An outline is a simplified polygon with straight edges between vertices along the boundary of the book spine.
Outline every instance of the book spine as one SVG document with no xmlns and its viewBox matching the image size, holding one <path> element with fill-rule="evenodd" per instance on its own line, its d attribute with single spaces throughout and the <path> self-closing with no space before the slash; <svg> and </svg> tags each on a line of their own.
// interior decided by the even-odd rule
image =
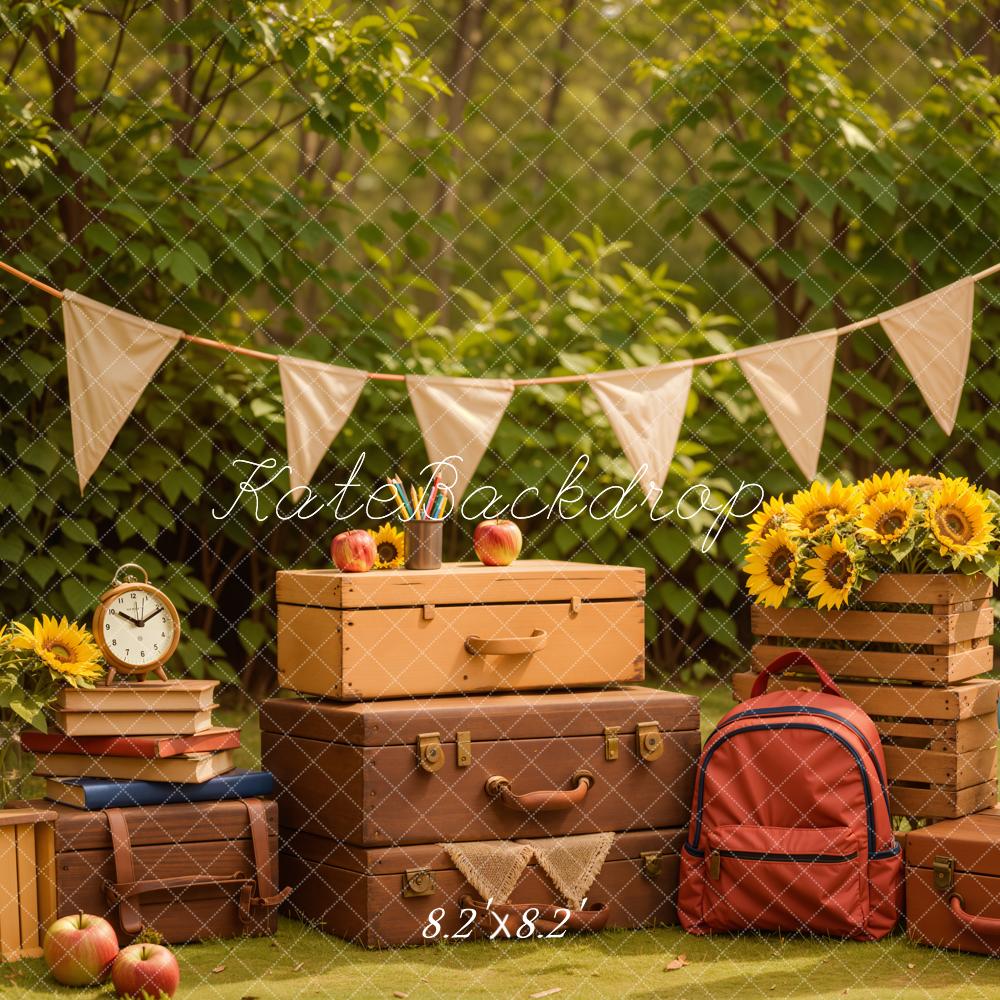
<svg viewBox="0 0 1000 1000">
<path fill-rule="evenodd" d="M 114 808 L 210 802 L 269 795 L 273 789 L 273 779 L 269 772 L 253 772 L 230 778 L 225 777 L 213 779 L 199 785 L 178 785 L 169 783 L 138 781 L 96 786 L 83 786 L 85 809 L 92 811 Z"/>
</svg>

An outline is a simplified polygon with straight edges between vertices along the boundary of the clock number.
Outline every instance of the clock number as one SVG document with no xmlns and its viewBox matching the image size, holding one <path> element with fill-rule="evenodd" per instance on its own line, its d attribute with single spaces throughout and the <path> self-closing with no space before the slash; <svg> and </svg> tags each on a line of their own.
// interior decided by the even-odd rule
<svg viewBox="0 0 1000 1000">
<path fill-rule="evenodd" d="M 112 646 L 117 646 L 117 639 L 113 639 L 112 642 Z"/>
</svg>

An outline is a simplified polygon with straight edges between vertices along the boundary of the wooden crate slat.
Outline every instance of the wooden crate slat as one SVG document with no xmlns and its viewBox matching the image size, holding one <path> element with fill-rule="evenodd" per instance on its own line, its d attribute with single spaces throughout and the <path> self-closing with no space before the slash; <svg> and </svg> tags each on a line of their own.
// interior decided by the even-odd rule
<svg viewBox="0 0 1000 1000">
<path fill-rule="evenodd" d="M 950 605 L 970 600 L 980 600 L 990 597 L 993 591 L 992 582 L 983 575 L 969 576 L 962 574 L 885 574 L 860 591 L 859 599 L 870 603 Z"/>
<path fill-rule="evenodd" d="M 963 753 L 905 748 L 885 744 L 884 749 L 887 779 L 893 781 L 923 783 L 959 788 L 963 788 L 996 779 L 997 755 L 995 745 Z"/>
<path fill-rule="evenodd" d="M 19 891 L 18 896 L 21 946 L 20 951 L 20 958 L 36 958 L 42 955 L 39 936 L 37 873 L 34 828 L 32 824 L 23 824 L 16 827 L 17 866 Z"/>
<path fill-rule="evenodd" d="M 938 787 L 924 787 L 895 784 L 890 786 L 890 810 L 895 815 L 939 819 L 959 817 L 991 807 L 997 803 L 997 786 L 995 781 L 991 781 L 962 789 Z"/>
<path fill-rule="evenodd" d="M 913 722 L 902 720 L 874 720 L 883 742 L 893 745 L 908 746 L 930 750 L 963 753 L 978 749 L 988 744 L 997 742 L 998 728 L 996 716 L 991 714 L 952 722 Z"/>
<path fill-rule="evenodd" d="M 20 930 L 20 918 L 18 896 L 16 826 L 0 827 L 0 961 L 14 961 L 18 959 L 21 947 Z"/>
<path fill-rule="evenodd" d="M 856 650 L 822 648 L 809 650 L 831 675 L 923 683 L 946 683 L 964 680 L 989 672 L 993 663 L 993 648 L 987 643 L 977 648 L 970 647 L 954 654 Z M 752 667 L 758 672 L 779 655 L 799 647 L 795 645 L 781 645 L 771 642 L 761 642 L 754 646 L 752 652 Z"/>
</svg>

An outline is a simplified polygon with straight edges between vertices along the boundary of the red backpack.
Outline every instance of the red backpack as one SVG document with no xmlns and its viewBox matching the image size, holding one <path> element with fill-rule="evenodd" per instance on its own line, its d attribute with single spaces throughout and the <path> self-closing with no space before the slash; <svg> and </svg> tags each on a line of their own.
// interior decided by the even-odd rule
<svg viewBox="0 0 1000 1000">
<path fill-rule="evenodd" d="M 697 770 L 690 834 L 682 853 L 678 909 L 682 926 L 692 933 L 748 930 L 790 932 L 805 931 L 861 940 L 879 939 L 889 933 L 897 922 L 902 902 L 902 858 L 891 824 L 882 747 L 873 722 L 859 707 L 845 698 L 821 666 L 803 651 L 792 651 L 775 659 L 756 679 L 749 700 L 728 712 L 706 743 Z M 768 678 L 797 663 L 812 666 L 821 682 L 821 691 L 767 691 Z"/>
</svg>

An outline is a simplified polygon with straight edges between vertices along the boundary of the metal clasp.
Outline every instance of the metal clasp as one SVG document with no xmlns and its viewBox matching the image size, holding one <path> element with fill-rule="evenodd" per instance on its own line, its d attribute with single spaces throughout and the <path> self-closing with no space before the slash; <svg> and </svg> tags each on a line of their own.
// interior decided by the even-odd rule
<svg viewBox="0 0 1000 1000">
<path fill-rule="evenodd" d="M 469 767 L 472 763 L 472 759 L 471 731 L 459 731 L 456 735 L 456 765 L 460 768 Z"/>
<path fill-rule="evenodd" d="M 939 856 L 934 858 L 932 866 L 933 874 L 933 881 L 935 888 L 942 892 L 946 892 L 952 889 L 954 881 L 955 862 L 953 858 L 943 856 Z"/>
<path fill-rule="evenodd" d="M 576 617 L 580 612 L 583 602 L 581 596 L 573 596 L 570 600 L 570 612 L 571 616 Z"/>
<path fill-rule="evenodd" d="M 646 761 L 654 761 L 663 755 L 665 747 L 664 740 L 658 726 L 655 722 L 638 723 L 636 727 L 637 749 L 640 757 Z"/>
<path fill-rule="evenodd" d="M 639 854 L 642 862 L 644 876 L 651 878 L 656 878 L 662 873 L 662 859 L 659 851 L 646 851 Z"/>
<path fill-rule="evenodd" d="M 619 740 L 620 726 L 606 726 L 604 729 L 604 755 L 606 761 L 614 761 L 619 759 Z"/>
<path fill-rule="evenodd" d="M 430 870 L 424 869 L 409 869 L 404 872 L 402 893 L 403 897 L 417 897 L 431 895 L 437 890 L 436 880 Z"/>
<path fill-rule="evenodd" d="M 418 734 L 417 739 L 417 750 L 418 762 L 421 768 L 432 773 L 441 769 L 445 762 L 439 731 L 430 733 Z"/>
<path fill-rule="evenodd" d="M 712 851 L 708 857 L 708 872 L 710 879 L 718 881 L 721 875 L 721 856 L 718 851 Z"/>
</svg>

